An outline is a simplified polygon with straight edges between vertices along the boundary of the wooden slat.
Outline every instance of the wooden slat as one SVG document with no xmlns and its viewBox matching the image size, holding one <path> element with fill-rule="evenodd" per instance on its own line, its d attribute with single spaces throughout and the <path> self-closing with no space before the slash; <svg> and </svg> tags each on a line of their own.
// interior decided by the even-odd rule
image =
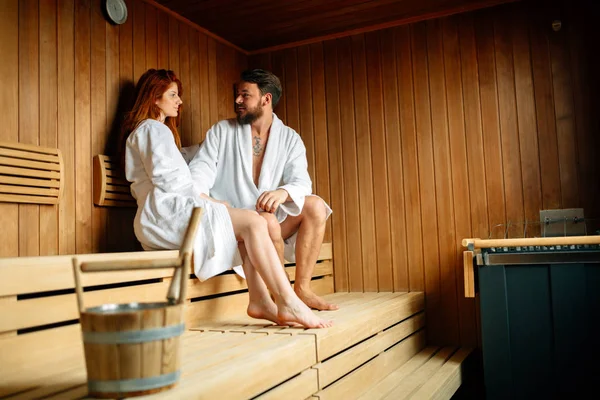
<svg viewBox="0 0 600 400">
<path fill-rule="evenodd" d="M 302 46 L 297 49 L 297 60 L 296 64 L 297 74 L 298 103 L 299 121 L 299 133 L 301 134 L 302 140 L 306 148 L 306 154 L 308 165 L 308 171 L 313 183 L 313 191 L 319 194 L 319 188 L 316 179 L 315 159 L 316 155 L 315 138 L 315 125 L 316 119 L 314 115 L 314 108 L 312 90 L 314 85 L 312 76 L 310 47 L 306 46 Z M 326 143 L 319 143 L 319 146 L 325 145 L 327 148 Z M 326 123 L 323 119 L 320 123 Z M 311 84 L 302 84 L 304 82 Z M 322 72 L 322 68 L 318 69 Z"/>
<path fill-rule="evenodd" d="M 18 159 L 17 158 L 5 157 L 0 156 L 0 165 L 11 166 L 22 167 L 30 169 L 42 170 L 53 171 L 60 171 L 60 166 L 57 159 L 56 163 L 41 162 L 37 161 Z"/>
<path fill-rule="evenodd" d="M 278 340 L 276 344 L 263 348 L 259 354 L 250 353 L 238 357 L 202 372 L 200 374 L 205 380 L 202 386 L 202 396 L 209 398 L 216 398 L 223 395 L 223 388 L 227 387 L 227 395 L 233 398 L 251 398 L 259 394 L 286 379 L 295 375 L 309 367 L 314 363 L 314 343 L 308 337 L 294 336 L 284 336 L 285 340 Z M 178 399 L 198 396 L 198 383 L 196 379 L 185 379 L 171 390 L 160 393 L 165 399 Z M 184 356 L 183 363 L 183 371 L 189 370 L 191 361 Z M 260 379 L 254 379 L 256 370 L 264 371 Z M 237 376 L 237 381 L 235 385 L 231 384 L 230 376 Z M 278 365 L 278 368 L 269 368 L 273 365 Z"/>
<path fill-rule="evenodd" d="M 199 57 L 200 61 L 199 64 L 200 98 L 203 100 L 200 109 L 201 129 L 200 127 L 201 135 L 201 140 L 204 140 L 207 132 L 214 122 L 210 117 L 210 102 L 211 100 L 209 94 L 209 72 L 208 49 L 208 37 L 203 33 L 199 33 Z"/>
<path fill-rule="evenodd" d="M 393 297 L 369 311 L 372 318 L 376 313 L 379 317 L 372 319 L 366 315 L 363 317 L 372 322 L 366 324 L 360 323 L 360 319 L 357 318 L 354 325 L 351 330 L 346 326 L 334 326 L 326 331 L 313 330 L 309 330 L 302 334 L 317 335 L 317 350 L 319 362 L 327 358 L 352 344 L 354 344 L 388 327 L 399 320 L 406 318 L 423 310 L 424 302 L 423 295 L 418 292 L 401 295 L 397 298 Z"/>
<path fill-rule="evenodd" d="M 534 85 L 532 72 L 531 51 L 527 22 L 527 15 L 520 13 L 515 17 L 510 17 L 512 27 L 515 82 L 517 113 L 521 159 L 522 179 L 525 221 L 539 220 L 539 212 L 542 208 L 542 198 L 540 162 L 539 156 L 538 133 L 536 121 L 536 109 L 533 85 Z M 539 228 L 537 232 L 531 230 L 529 234 L 537 236 L 541 234 Z"/>
<path fill-rule="evenodd" d="M 312 92 L 310 94 L 313 103 L 314 143 L 315 141 L 314 149 L 315 159 L 314 176 L 315 192 L 320 196 L 329 204 L 331 204 L 329 154 L 330 150 L 328 142 L 326 97 L 326 90 L 324 60 L 323 47 L 321 43 L 317 43 L 309 47 Z M 325 241 L 331 241 L 332 229 L 332 223 L 326 224 Z M 299 82 L 301 88 L 303 86 L 302 82 Z"/>
<path fill-rule="evenodd" d="M 19 301 L 9 307 L 3 307 L 3 317 L 0 323 L 0 331 L 10 331 L 77 319 L 79 315 L 75 294 L 66 294 Z M 91 307 L 109 303 L 117 303 L 165 301 L 169 283 L 157 283 L 147 285 L 131 286 L 123 288 L 109 289 L 92 291 L 84 294 L 84 303 L 86 307 Z"/>
<path fill-rule="evenodd" d="M 102 8 L 102 2 L 98 0 L 93 0 L 91 4 L 90 37 L 91 44 L 90 61 L 90 120 L 91 154 L 103 153 L 106 146 L 107 136 L 106 132 L 107 108 L 106 100 L 107 94 L 107 87 L 106 83 L 107 75 L 106 65 L 107 35 L 106 29 L 111 25 L 106 23 Z M 107 213 L 105 209 L 98 207 L 92 207 L 91 214 L 91 249 L 88 251 L 93 253 L 106 251 L 106 239 Z M 95 190 L 95 182 L 92 181 L 89 187 L 93 194 Z M 94 164 L 89 171 L 94 178 Z M 87 196 L 89 204 L 89 192 Z"/>
<path fill-rule="evenodd" d="M 451 358 L 443 364 L 443 366 L 417 391 L 413 394 L 412 398 L 419 399 L 446 399 L 451 398 L 458 389 L 462 382 L 463 376 L 462 364 L 471 352 L 471 348 L 461 348 L 453 354 Z"/>
<path fill-rule="evenodd" d="M 481 108 L 478 77 L 477 72 L 477 53 L 473 20 L 473 15 L 461 15 L 458 24 L 461 65 L 462 88 L 464 107 L 464 120 L 465 128 L 469 190 L 469 211 L 471 222 L 471 232 L 477 232 L 478 237 L 484 236 L 488 231 L 488 202 L 486 190 L 486 175 L 481 113 Z M 475 346 L 477 342 L 476 312 L 474 302 L 459 295 L 459 305 L 461 309 L 459 316 L 461 343 Z M 465 218 L 459 216 L 461 211 L 457 211 L 457 218 Z M 457 239 L 462 236 L 457 229 Z M 455 202 L 455 207 L 462 207 L 459 203 Z"/>
<path fill-rule="evenodd" d="M 335 182 L 335 190 L 331 190 L 331 207 L 336 210 L 336 215 L 332 215 L 332 236 L 336 238 L 334 250 L 336 262 L 335 284 L 338 291 L 347 291 L 349 287 L 349 281 L 347 260 L 345 206 L 345 191 L 343 174 L 342 141 L 340 114 L 338 74 L 337 63 L 337 44 L 333 41 L 323 43 L 325 78 L 325 91 L 327 115 L 327 125 L 331 182 Z"/>
<path fill-rule="evenodd" d="M 128 19 L 131 18 L 133 27 L 133 71 L 134 83 L 136 84 L 143 73 L 147 70 L 146 66 L 145 43 L 145 12 L 146 2 L 139 0 L 134 0 L 128 9 L 131 13 Z"/>
<path fill-rule="evenodd" d="M 91 200 L 92 192 L 92 169 L 90 163 L 92 158 L 91 143 L 91 85 L 91 6 L 90 2 L 76 1 L 74 17 L 75 39 L 75 67 L 74 71 L 75 87 L 75 135 L 74 139 L 75 155 L 74 161 L 76 198 L 75 209 L 75 241 L 77 253 L 88 253 L 92 251 L 92 204 Z"/>
<path fill-rule="evenodd" d="M 431 358 L 439 348 L 432 346 L 428 346 L 416 354 L 403 364 L 365 392 L 357 399 L 362 400 L 376 400 L 383 399 L 389 392 L 393 390 L 396 385 L 416 370 Z"/>
<path fill-rule="evenodd" d="M 58 197 L 60 191 L 56 189 L 49 189 L 35 188 L 19 186 L 12 186 L 0 184 L 0 193 L 28 194 L 40 196 Z"/>
<path fill-rule="evenodd" d="M 177 75 L 181 81 L 184 89 L 180 99 L 186 104 L 190 111 L 193 110 L 192 105 L 193 101 L 191 97 L 190 82 L 190 41 L 189 34 L 190 30 L 188 25 L 184 23 L 179 23 L 179 67 L 176 71 Z M 183 146 L 187 146 L 191 145 L 192 132 L 191 131 L 191 117 L 192 113 L 190 112 L 182 112 L 179 118 L 179 132 L 181 136 L 181 142 Z M 223 90 L 223 94 L 220 99 L 224 97 L 225 92 Z"/>
<path fill-rule="evenodd" d="M 497 75 L 498 95 L 498 105 L 502 152 L 502 168 L 504 179 L 506 218 L 514 223 L 508 231 L 508 237 L 522 237 L 522 228 L 515 224 L 524 221 L 522 174 L 519 140 L 519 129 L 517 121 L 517 112 L 514 61 L 510 28 L 512 24 L 512 17 L 507 9 L 503 8 L 499 13 L 494 13 L 494 23 L 495 66 Z"/>
<path fill-rule="evenodd" d="M 59 248 L 59 254 L 74 254 L 76 245 L 75 218 L 76 192 L 75 187 L 75 129 L 74 122 L 75 104 L 74 87 L 75 83 L 74 78 L 74 0 L 59 1 L 57 16 L 58 29 L 57 34 L 58 78 L 57 94 L 58 98 L 58 109 L 57 124 L 58 138 L 57 143 L 62 152 L 64 161 L 63 168 L 64 173 L 63 196 L 59 205 L 59 232 L 58 236 Z"/>
<path fill-rule="evenodd" d="M 388 179 L 388 163 L 386 149 L 387 145 L 384 112 L 385 107 L 383 93 L 383 62 L 381 58 L 382 51 L 380 43 L 381 32 L 366 33 L 365 44 L 366 52 L 368 95 L 368 118 L 371 132 L 373 183 L 374 229 L 377 247 L 374 253 L 378 267 L 377 276 L 377 286 L 379 291 L 394 291 L 394 264 L 392 258 L 392 241 L 390 227 L 390 205 Z"/>
<path fill-rule="evenodd" d="M 51 197 L 33 196 L 27 195 L 5 194 L 0 194 L 0 202 L 10 202 L 34 204 L 46 204 L 53 205 L 58 204 L 58 197 Z M 22 220 L 24 219 L 23 214 L 20 219 Z"/>
<path fill-rule="evenodd" d="M 24 143 L 9 142 L 5 141 L 0 141 L 0 148 L 12 149 L 23 152 L 28 152 L 37 153 L 41 155 L 42 159 L 46 159 L 54 161 L 58 158 L 55 157 L 47 157 L 43 155 L 50 155 L 57 156 L 59 149 L 41 146 Z"/>
<path fill-rule="evenodd" d="M 367 57 L 365 47 L 365 35 L 357 35 L 352 37 L 352 75 L 354 90 L 353 94 L 355 107 L 354 116 L 356 127 L 356 151 L 358 167 L 358 176 L 360 235 L 360 245 L 362 249 L 362 263 L 363 291 L 378 291 L 378 271 L 370 266 L 378 264 L 378 250 L 377 233 L 375 229 L 375 206 L 373 186 L 373 169 L 371 151 L 370 119 L 369 110 L 369 94 L 367 78 Z M 386 205 L 387 194 L 385 201 L 378 203 L 377 211 L 387 215 Z M 380 273 L 385 276 L 385 269 Z M 384 256 L 387 249 L 383 249 Z"/>
<path fill-rule="evenodd" d="M 310 396 L 318 391 L 317 376 L 317 371 L 313 369 L 308 369 L 299 375 L 259 396 L 255 399 L 260 400 L 276 400 L 280 399 L 299 400 L 303 400 Z"/>
<path fill-rule="evenodd" d="M 344 217 L 346 228 L 347 259 L 357 263 L 355 267 L 348 270 L 349 275 L 348 286 L 350 291 L 363 291 L 362 248 L 360 237 L 360 216 L 359 199 L 357 153 L 356 148 L 355 117 L 353 107 L 347 107 L 343 104 L 354 104 L 352 66 L 352 43 L 348 37 L 337 41 L 337 52 L 339 96 L 340 106 L 340 130 L 342 137 L 341 141 L 344 190 Z"/>
<path fill-rule="evenodd" d="M 553 81 L 552 70 L 547 35 L 553 33 L 539 28 L 545 24 L 551 11 L 546 11 L 541 13 L 531 13 L 529 24 L 533 26 L 530 30 L 532 75 L 534 83 L 533 87 L 535 96 L 535 111 L 537 130 L 539 141 L 539 165 L 542 172 L 541 176 L 542 204 L 543 209 L 561 209 L 561 181 L 555 177 L 560 176 L 559 149 L 556 128 L 552 85 Z"/>
<path fill-rule="evenodd" d="M 580 203 L 579 195 L 578 160 L 576 141 L 576 130 L 575 113 L 573 99 L 573 87 L 567 43 L 567 30 L 563 29 L 548 36 L 552 77 L 556 132 L 559 145 L 558 149 L 561 190 L 561 208 L 579 207 Z"/>
<path fill-rule="evenodd" d="M 8 157 L 16 159 L 25 160 L 30 160 L 43 161 L 48 163 L 52 163 L 59 164 L 59 159 L 58 155 L 51 155 L 42 154 L 31 151 L 15 150 L 3 147 L 10 143 L 4 142 L 0 142 L 0 156 Z M 57 154 L 58 154 L 58 150 L 56 150 Z"/>
<path fill-rule="evenodd" d="M 146 68 L 157 68 L 158 64 L 157 56 L 158 48 L 158 35 L 163 33 L 157 31 L 157 10 L 153 5 L 145 8 L 145 36 L 146 46 Z"/>
<path fill-rule="evenodd" d="M 158 25 L 157 30 L 161 33 L 158 36 L 157 60 L 159 69 L 169 69 L 169 40 L 168 36 L 169 26 L 169 19 L 167 14 L 162 10 L 157 11 L 157 17 Z"/>
<path fill-rule="evenodd" d="M 428 332 L 436 343 L 438 339 L 435 332 L 444 332 L 444 336 L 450 343 L 459 342 L 456 273 L 457 241 L 455 235 L 456 222 L 454 208 L 453 179 L 460 179 L 461 170 L 453 171 L 452 166 L 453 156 L 460 157 L 464 149 L 451 144 L 449 134 L 449 106 L 448 93 L 446 89 L 446 64 L 444 58 L 445 43 L 440 19 L 427 22 L 427 46 L 431 103 L 431 119 L 435 184 L 435 199 L 437 214 L 437 219 L 439 258 L 439 281 L 433 284 L 439 286 L 439 303 L 436 310 L 435 323 L 430 324 Z M 463 134 L 462 139 L 457 139 L 464 141 L 464 133 L 460 132 L 451 132 L 457 136 Z M 462 112 L 458 116 L 462 122 Z M 424 250 L 429 254 L 429 249 Z M 455 102 L 455 106 L 461 106 Z"/>
<path fill-rule="evenodd" d="M 476 345 L 475 334 L 474 302 L 465 302 L 462 287 L 455 282 L 463 280 L 463 269 L 453 267 L 462 264 L 463 259 L 462 250 L 458 239 L 471 232 L 471 216 L 470 203 L 467 140 L 465 129 L 465 113 L 463 101 L 459 35 L 458 28 L 458 17 L 449 17 L 442 21 L 440 29 L 443 40 L 443 61 L 444 65 L 448 118 L 448 134 L 450 150 L 450 161 L 451 169 L 450 188 L 453 199 L 452 212 L 454 216 L 454 233 L 451 227 L 446 226 L 452 233 L 445 239 L 447 248 L 449 253 L 442 267 L 442 291 L 445 295 L 443 300 L 446 305 L 444 312 L 446 326 L 450 326 L 448 334 L 449 341 L 453 343 L 469 340 L 472 345 Z M 457 280 L 453 283 L 449 283 L 453 276 Z M 449 305 L 453 300 L 455 305 Z"/>
<path fill-rule="evenodd" d="M 86 370 L 82 366 L 78 365 L 46 377 L 41 378 L 36 381 L 30 381 L 32 389 L 7 398 L 11 400 L 23 400 L 43 398 L 45 399 L 55 397 L 65 399 L 74 398 L 72 390 L 77 387 L 81 393 L 78 397 L 84 397 L 87 393 L 87 384 L 84 392 L 81 391 L 81 384 L 86 383 L 87 377 Z"/>
<path fill-rule="evenodd" d="M 394 45 L 394 30 L 388 29 L 380 33 L 381 80 L 387 83 L 382 85 L 382 96 L 383 127 L 375 130 L 374 135 L 382 135 L 383 147 L 381 151 L 386 154 L 386 164 L 376 170 L 386 169 L 388 181 L 379 184 L 385 186 L 389 192 L 389 221 L 380 222 L 389 225 L 390 234 L 389 235 L 392 262 L 390 262 L 392 279 L 390 283 L 394 291 L 408 291 L 408 272 L 406 238 L 406 222 L 404 213 L 405 207 L 403 176 L 403 155 L 401 149 L 401 139 L 398 103 L 398 93 L 397 74 Z M 379 227 L 380 215 L 376 213 Z M 376 185 L 379 177 L 374 177 Z M 380 288 L 384 287 L 382 283 L 380 278 Z M 374 157 L 375 163 L 380 157 Z"/>
<path fill-rule="evenodd" d="M 137 203 L 134 201 L 121 201 L 109 200 L 105 200 L 102 205 L 112 207 L 137 207 Z"/>
<path fill-rule="evenodd" d="M 445 347 L 436 352 L 434 355 L 415 371 L 400 382 L 384 399 L 391 400 L 408 398 L 421 388 L 428 379 L 440 369 L 456 350 L 454 347 Z"/>
<path fill-rule="evenodd" d="M 208 108 L 210 117 L 210 121 L 214 122 L 219 120 L 218 115 L 218 83 L 217 54 L 216 50 L 217 48 L 217 41 L 211 37 L 207 37 L 207 50 L 208 54 L 207 58 L 208 66 L 208 74 L 209 80 L 208 85 L 209 99 L 210 99 Z"/>
<path fill-rule="evenodd" d="M 485 165 L 486 189 L 488 196 L 488 215 L 490 226 L 489 234 L 494 236 L 499 233 L 493 229 L 494 225 L 504 223 L 506 215 L 504 196 L 504 181 L 502 171 L 502 152 L 499 116 L 498 111 L 498 90 L 497 86 L 494 47 L 493 13 L 485 12 L 478 16 L 476 23 L 477 61 L 478 65 L 482 123 L 483 131 L 483 141 L 485 145 Z"/>
<path fill-rule="evenodd" d="M 0 387 L 0 397 L 31 387 L 31 382 L 65 369 L 63 360 L 71 360 L 84 369 L 84 360 L 80 326 L 77 324 L 29 334 L 0 339 L 0 350 L 2 355 L 3 369 L 2 379 L 3 383 Z M 52 346 L 47 345 L 52 342 Z"/>
<path fill-rule="evenodd" d="M 37 178 L 44 178 L 53 179 L 57 180 L 60 179 L 60 173 L 23 168 L 8 167 L 0 166 L 0 174 L 4 174 L 18 176 L 23 176 Z"/>
<path fill-rule="evenodd" d="M 439 244 L 438 227 L 438 219 L 449 217 L 445 215 L 438 215 L 436 205 L 436 187 L 434 151 L 434 132 L 432 126 L 432 113 L 430 91 L 427 39 L 427 26 L 424 22 L 411 26 L 412 40 L 412 64 L 414 80 L 414 95 L 416 128 L 418 133 L 417 138 L 417 155 L 419 172 L 421 205 L 422 237 L 425 270 L 424 272 L 425 286 L 427 290 L 427 311 L 428 340 L 437 341 L 442 333 L 440 324 L 442 320 L 441 308 Z"/>
<path fill-rule="evenodd" d="M 3 54 L 3 61 L 0 65 L 0 76 L 13 77 L 13 79 L 5 79 L 3 83 L 4 90 L 0 91 L 0 107 L 3 111 L 2 130 L 2 142 L 16 143 L 19 139 L 19 80 L 15 77 L 19 76 L 19 2 L 15 0 L 10 0 L 3 3 L 3 11 L 0 15 L 0 36 L 4 39 L 0 40 L 0 54 Z M 19 255 L 19 237 L 17 233 L 19 228 L 19 204 L 0 203 L 0 226 L 4 228 L 0 230 L 0 257 L 15 257 Z M 0 144 L 0 154 L 13 151 L 3 148 Z"/>
<path fill-rule="evenodd" d="M 406 221 L 407 255 L 407 262 L 410 269 L 408 276 L 408 290 L 424 290 L 424 269 L 422 232 L 420 188 L 421 184 L 419 174 L 418 139 L 415 111 L 414 80 L 412 68 L 412 57 L 411 32 L 408 26 L 398 28 L 394 32 L 397 67 L 400 120 L 401 146 L 404 192 L 406 203 L 405 209 Z"/>
<path fill-rule="evenodd" d="M 403 364 L 425 346 L 425 335 L 422 331 L 413 335 L 401 342 L 363 366 L 321 391 L 314 395 L 321 400 L 348 398 L 350 397 L 357 398 L 371 386 L 396 369 Z"/>
<path fill-rule="evenodd" d="M 18 75 L 19 87 L 18 95 L 19 109 L 18 117 L 19 121 L 19 142 L 32 146 L 39 145 L 40 130 L 39 125 L 40 67 L 39 18 L 39 2 L 34 0 L 19 1 L 19 30 L 18 34 L 19 52 L 19 71 Z M 19 256 L 39 256 L 40 244 L 39 205 L 35 204 L 20 204 L 19 209 L 19 228 L 18 232 L 19 242 Z M 20 168 L 0 167 L 0 173 L 16 173 Z M 20 198 L 16 196 L 14 201 L 32 203 L 31 198 Z M 17 173 L 17 175 L 29 175 Z"/>
<path fill-rule="evenodd" d="M 40 18 L 39 36 L 40 46 L 40 88 L 40 134 L 39 145 L 47 147 L 58 147 L 57 116 L 58 111 L 57 100 L 58 91 L 57 30 L 57 2 L 40 2 L 39 14 L 45 18 Z M 59 253 L 58 232 L 58 209 L 54 207 L 41 207 L 39 219 L 41 232 L 39 248 L 40 254 L 54 255 Z M 38 160 L 30 164 L 29 168 L 51 169 L 61 172 L 60 182 L 64 182 L 64 177 L 62 173 L 62 153 L 59 151 L 57 163 L 44 167 L 45 163 Z"/>
<path fill-rule="evenodd" d="M 124 178 L 118 178 L 107 176 L 106 181 L 107 184 L 115 185 L 126 186 L 128 187 L 131 184 Z"/>
<path fill-rule="evenodd" d="M 72 273 L 72 254 L 62 256 L 34 257 L 0 258 L 0 276 L 10 276 L 12 279 L 0 279 L 0 296 L 4 296 L 68 289 L 74 288 Z M 172 275 L 172 270 L 166 268 L 165 270 L 107 273 L 84 274 L 82 278 L 84 286 L 100 285 L 121 282 L 167 277 Z M 160 251 L 126 252 L 118 253 L 86 254 L 77 255 L 79 262 L 109 260 L 149 260 L 153 259 L 160 260 L 178 257 L 178 250 L 164 250 Z M 322 247 L 318 260 L 331 260 L 331 243 L 324 243 Z M 44 280 L 32 280 L 30 276 L 44 276 Z M 314 272 L 322 271 L 318 265 Z M 324 272 L 328 270 L 329 266 L 324 266 Z"/>
<path fill-rule="evenodd" d="M 105 199 L 108 200 L 113 200 L 130 201 L 135 202 L 135 201 L 131 195 L 127 194 L 114 193 L 114 192 L 107 191 L 105 195 Z"/>
<path fill-rule="evenodd" d="M 199 32 L 191 28 L 190 33 L 190 42 L 189 46 L 190 60 L 190 80 L 191 102 L 188 106 L 192 116 L 191 125 L 191 144 L 200 143 L 205 132 L 202 132 L 202 123 L 200 114 L 201 114 L 203 99 L 200 95 L 200 63 L 205 62 L 205 58 L 200 59 L 199 54 Z"/>
<path fill-rule="evenodd" d="M 131 191 L 129 186 L 113 185 L 107 185 L 106 187 L 106 191 L 109 192 L 115 192 L 122 193 L 126 193 L 130 195 Z"/>
<path fill-rule="evenodd" d="M 424 326 L 424 315 L 420 313 L 403 321 L 399 324 L 387 330 L 381 332 L 369 339 L 337 355 L 314 367 L 319 373 L 319 388 L 322 389 L 383 351 L 404 339 Z"/>
</svg>

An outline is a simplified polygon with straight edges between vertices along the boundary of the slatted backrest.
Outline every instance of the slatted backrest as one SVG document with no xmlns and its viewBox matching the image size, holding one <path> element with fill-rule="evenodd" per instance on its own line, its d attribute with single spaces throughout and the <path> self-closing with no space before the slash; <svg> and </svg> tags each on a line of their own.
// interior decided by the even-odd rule
<svg viewBox="0 0 600 400">
<path fill-rule="evenodd" d="M 101 206 L 124 207 L 137 207 L 136 200 L 132 197 L 130 190 L 130 184 L 125 178 L 120 167 L 117 159 L 104 155 L 95 155 L 93 161 L 93 172 L 94 204 Z"/>
<path fill-rule="evenodd" d="M 9 142 L 0 142 L 0 202 L 44 204 L 54 205 L 59 203 L 62 194 L 64 183 L 64 175 L 62 154 L 59 149 L 42 147 L 33 145 Z"/>
</svg>

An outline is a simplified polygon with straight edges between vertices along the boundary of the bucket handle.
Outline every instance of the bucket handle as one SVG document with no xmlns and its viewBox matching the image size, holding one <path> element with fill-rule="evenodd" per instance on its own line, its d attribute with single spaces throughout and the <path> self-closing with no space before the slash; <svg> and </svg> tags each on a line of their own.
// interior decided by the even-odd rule
<svg viewBox="0 0 600 400">
<path fill-rule="evenodd" d="M 81 264 L 76 256 L 72 260 L 77 301 L 80 313 L 86 312 L 83 301 L 83 291 L 81 283 L 81 272 L 98 272 L 131 270 L 152 269 L 175 268 L 175 270 L 168 291 L 167 298 L 170 304 L 181 304 L 186 300 L 187 284 L 187 279 L 190 274 L 194 242 L 196 235 L 204 210 L 200 206 L 193 209 L 191 218 L 186 231 L 178 257 L 174 258 L 154 260 L 134 260 L 96 261 L 82 262 Z"/>
</svg>

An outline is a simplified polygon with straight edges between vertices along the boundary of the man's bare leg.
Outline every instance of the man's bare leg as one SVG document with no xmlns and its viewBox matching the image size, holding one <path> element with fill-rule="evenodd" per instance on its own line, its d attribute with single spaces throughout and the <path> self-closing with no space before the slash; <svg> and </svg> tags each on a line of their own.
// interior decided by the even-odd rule
<svg viewBox="0 0 600 400">
<path fill-rule="evenodd" d="M 238 247 L 243 261 L 243 267 L 247 282 L 249 294 L 249 302 L 247 310 L 247 314 L 251 317 L 259 319 L 265 319 L 273 322 L 279 324 L 277 316 L 277 307 L 271 297 L 267 287 L 264 282 L 251 263 L 250 259 L 243 243 L 239 243 Z"/>
<path fill-rule="evenodd" d="M 261 212 L 258 214 L 267 221 L 267 225 L 270 237 L 276 249 L 278 255 L 280 259 L 282 266 L 284 265 L 284 241 L 281 234 L 281 228 L 276 216 L 274 214 L 266 212 Z"/>
<path fill-rule="evenodd" d="M 322 199 L 316 196 L 307 196 L 302 212 L 299 216 L 293 217 L 289 216 L 282 222 L 281 227 L 282 237 L 287 238 L 297 231 L 298 233 L 295 252 L 296 258 L 296 273 L 294 286 L 294 290 L 300 299 L 310 307 L 319 310 L 335 310 L 339 308 L 337 305 L 326 302 L 324 299 L 316 295 L 310 288 L 310 284 L 315 265 L 317 261 L 321 246 L 324 237 L 326 222 L 326 210 L 325 205 Z"/>
<path fill-rule="evenodd" d="M 278 255 L 269 236 L 266 221 L 255 212 L 247 210 L 228 208 L 228 212 L 230 216 L 236 238 L 244 243 L 247 254 L 251 263 L 273 295 L 277 309 L 277 318 L 280 323 L 297 323 L 310 328 L 322 328 L 331 326 L 331 321 L 325 321 L 316 316 L 300 299 L 292 289 L 286 275 L 280 266 Z"/>
</svg>

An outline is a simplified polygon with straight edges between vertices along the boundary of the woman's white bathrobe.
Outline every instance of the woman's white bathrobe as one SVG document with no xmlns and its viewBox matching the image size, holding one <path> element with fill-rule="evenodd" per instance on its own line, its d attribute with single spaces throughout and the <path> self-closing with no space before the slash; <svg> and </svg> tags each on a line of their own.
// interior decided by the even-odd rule
<svg viewBox="0 0 600 400">
<path fill-rule="evenodd" d="M 196 183 L 198 179 L 193 179 L 189 168 L 175 143 L 172 133 L 168 127 L 159 121 L 146 119 L 130 135 L 126 143 L 125 164 L 126 179 L 132 183 L 131 188 L 133 196 L 137 201 L 138 207 L 134 222 L 134 229 L 136 236 L 145 250 L 179 249 L 181 245 L 194 207 L 203 207 L 205 211 L 194 245 L 194 273 L 202 281 L 241 264 L 237 243 L 229 215 L 224 205 L 208 201 L 200 197 L 202 190 Z"/>
<path fill-rule="evenodd" d="M 280 223 L 289 215 L 296 216 L 301 213 L 305 198 L 312 194 L 312 184 L 307 168 L 306 149 L 299 134 L 285 125 L 274 113 L 273 120 L 257 187 L 253 181 L 252 166 L 252 136 L 250 124 L 240 125 L 235 119 L 223 120 L 214 125 L 208 132 L 205 140 L 189 165 L 193 175 L 204 192 L 210 190 L 210 195 L 216 199 L 228 201 L 233 207 L 255 210 L 256 201 L 263 192 L 283 188 L 288 192 L 291 200 L 281 205 L 275 213 Z M 285 258 L 290 261 L 295 261 L 295 245 L 296 233 L 286 241 Z M 330 207 L 326 204 L 327 218 L 331 213 Z"/>
</svg>

